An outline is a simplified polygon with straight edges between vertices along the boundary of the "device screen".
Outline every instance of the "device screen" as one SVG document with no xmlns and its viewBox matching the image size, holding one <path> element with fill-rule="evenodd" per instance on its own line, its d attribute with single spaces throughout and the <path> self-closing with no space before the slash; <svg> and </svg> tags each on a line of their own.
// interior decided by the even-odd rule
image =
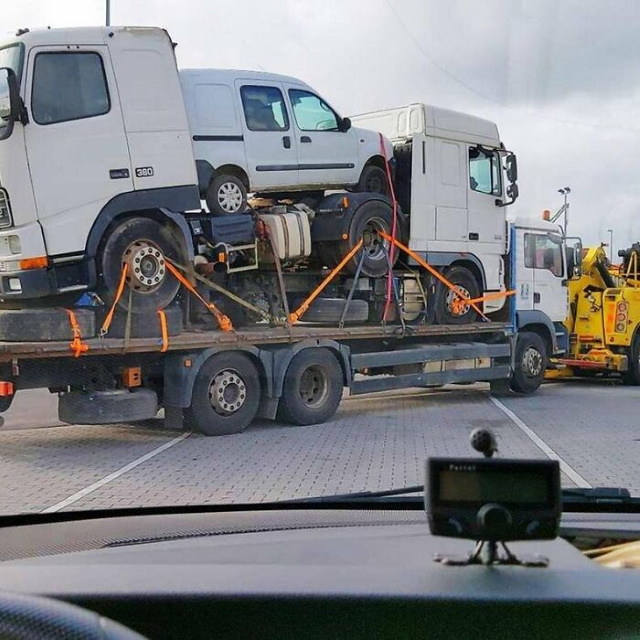
<svg viewBox="0 0 640 640">
<path fill-rule="evenodd" d="M 505 473 L 501 471 L 463 471 L 441 470 L 439 476 L 439 500 L 446 502 L 478 502 L 523 503 L 531 504 L 538 503 L 546 503 L 549 498 L 549 489 L 546 475 L 536 472 Z"/>
</svg>

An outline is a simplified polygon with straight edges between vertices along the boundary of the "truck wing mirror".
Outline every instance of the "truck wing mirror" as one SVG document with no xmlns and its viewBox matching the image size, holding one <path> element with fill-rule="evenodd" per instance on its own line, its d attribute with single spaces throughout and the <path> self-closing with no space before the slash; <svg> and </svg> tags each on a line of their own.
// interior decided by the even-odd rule
<svg viewBox="0 0 640 640">
<path fill-rule="evenodd" d="M 515 154 L 509 153 L 506 158 L 506 175 L 509 182 L 514 183 L 518 180 L 518 175 L 517 162 Z"/>
<path fill-rule="evenodd" d="M 9 68 L 0 68 L 0 140 L 8 138 L 12 134 L 14 122 L 20 117 L 21 109 L 21 101 L 19 95 L 18 85 L 16 76 L 13 70 Z"/>
<path fill-rule="evenodd" d="M 345 117 L 340 120 L 339 128 L 340 132 L 348 132 L 352 125 L 350 118 L 346 117 Z"/>
</svg>

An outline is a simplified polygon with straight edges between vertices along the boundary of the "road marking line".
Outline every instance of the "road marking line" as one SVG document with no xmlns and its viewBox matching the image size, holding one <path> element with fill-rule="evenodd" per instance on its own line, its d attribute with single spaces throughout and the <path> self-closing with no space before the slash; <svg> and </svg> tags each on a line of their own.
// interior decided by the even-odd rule
<svg viewBox="0 0 640 640">
<path fill-rule="evenodd" d="M 498 399 L 489 395 L 489 399 L 521 429 L 545 454 L 548 458 L 556 460 L 560 463 L 560 468 L 578 487 L 585 488 L 592 488 L 592 485 L 565 461 L 545 442 L 512 411 L 508 408 Z"/>
<path fill-rule="evenodd" d="M 146 454 L 136 459 L 124 466 L 99 480 L 78 491 L 65 499 L 55 504 L 44 509 L 41 513 L 54 513 L 78 501 L 84 497 L 123 475 L 159 454 L 182 441 L 192 434 L 189 432 L 181 435 L 160 446 Z"/>
</svg>

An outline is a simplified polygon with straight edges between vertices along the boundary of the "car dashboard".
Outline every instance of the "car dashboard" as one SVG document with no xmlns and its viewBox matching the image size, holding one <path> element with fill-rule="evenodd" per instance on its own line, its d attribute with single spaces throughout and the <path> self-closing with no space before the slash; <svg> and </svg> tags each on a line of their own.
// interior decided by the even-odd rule
<svg viewBox="0 0 640 640">
<path fill-rule="evenodd" d="M 640 574 L 630 569 L 621 571 L 600 567 L 566 539 L 510 544 L 515 555 L 541 553 L 551 561 L 548 568 L 512 566 L 445 566 L 433 561 L 434 554 L 463 554 L 472 549 L 473 542 L 431 536 L 424 512 L 411 509 L 364 509 L 304 508 L 273 510 L 247 510 L 223 512 L 161 514 L 81 519 L 0 528 L 0 591 L 48 596 L 95 611 L 150 638 L 239 638 L 300 637 L 310 638 L 489 637 L 566 638 L 624 637 L 638 634 L 640 627 Z M 563 519 L 562 532 L 572 538 L 606 539 L 611 533 L 632 539 L 638 536 L 640 517 L 608 514 L 568 514 Z"/>
</svg>

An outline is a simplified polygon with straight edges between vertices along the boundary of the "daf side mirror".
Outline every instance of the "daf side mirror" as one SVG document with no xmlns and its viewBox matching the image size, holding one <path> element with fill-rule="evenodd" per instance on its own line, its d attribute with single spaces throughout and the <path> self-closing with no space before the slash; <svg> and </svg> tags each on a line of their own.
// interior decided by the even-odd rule
<svg viewBox="0 0 640 640">
<path fill-rule="evenodd" d="M 583 249 L 581 241 L 576 241 L 571 250 L 571 264 L 572 268 L 569 276 L 573 278 L 579 278 L 582 274 L 582 269 Z"/>
<path fill-rule="evenodd" d="M 515 154 L 511 153 L 506 157 L 506 175 L 509 182 L 514 183 L 518 180 L 518 175 L 517 162 Z"/>
<path fill-rule="evenodd" d="M 352 125 L 350 118 L 346 117 L 345 117 L 341 119 L 339 127 L 340 132 L 348 132 Z"/>
<path fill-rule="evenodd" d="M 13 70 L 9 68 L 0 68 L 0 140 L 8 138 L 12 134 L 14 122 L 20 117 L 21 105 L 19 94 L 17 79 Z"/>
</svg>

